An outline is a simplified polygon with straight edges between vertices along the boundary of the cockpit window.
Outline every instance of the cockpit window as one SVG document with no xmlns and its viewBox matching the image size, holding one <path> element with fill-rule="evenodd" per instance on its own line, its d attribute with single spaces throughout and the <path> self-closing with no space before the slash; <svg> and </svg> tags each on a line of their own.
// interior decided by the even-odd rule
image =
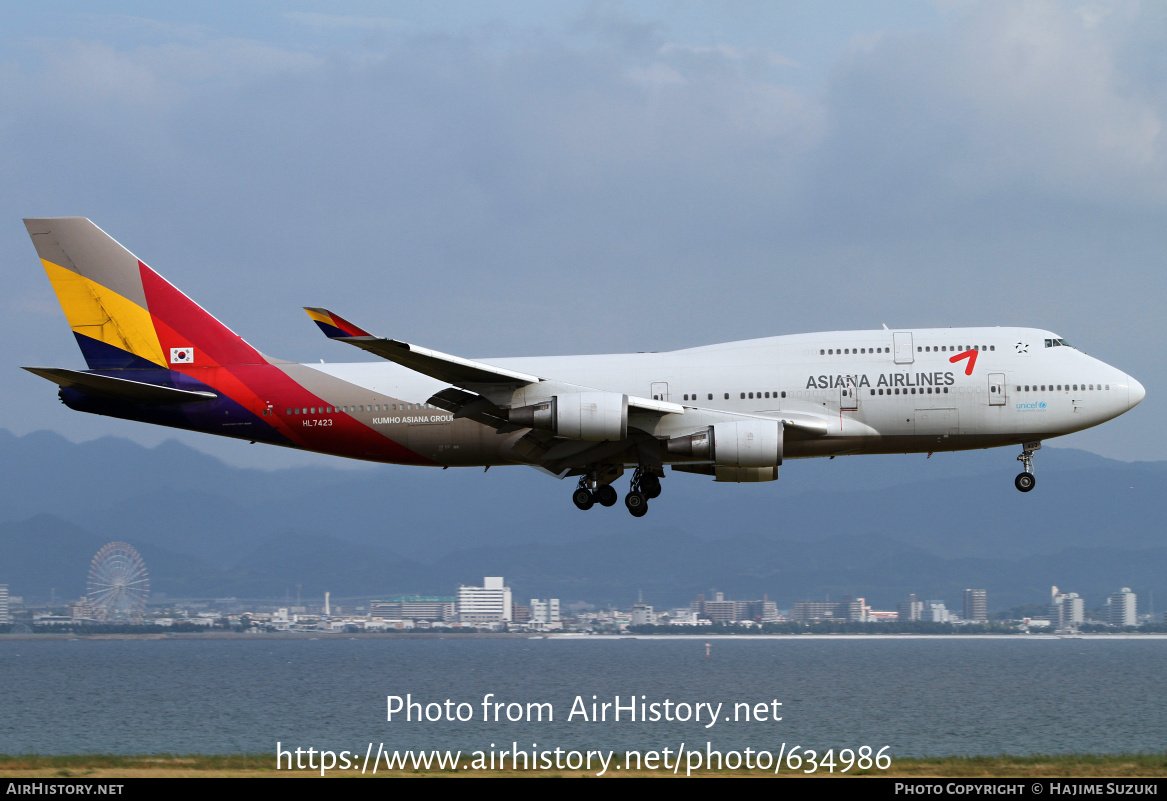
<svg viewBox="0 0 1167 801">
<path fill-rule="evenodd" d="M 1068 341 L 1062 338 L 1055 338 L 1053 339 L 1045 339 L 1045 348 L 1064 346 L 1067 347 L 1072 347 Z"/>
</svg>

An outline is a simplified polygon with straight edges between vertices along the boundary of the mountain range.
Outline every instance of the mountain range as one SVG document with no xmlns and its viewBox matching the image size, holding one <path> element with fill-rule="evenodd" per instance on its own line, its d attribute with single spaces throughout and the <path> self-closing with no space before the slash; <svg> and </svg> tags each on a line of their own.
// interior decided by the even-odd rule
<svg viewBox="0 0 1167 801">
<path fill-rule="evenodd" d="M 335 600 L 403 594 L 452 595 L 459 584 L 479 584 L 484 575 L 504 575 L 517 600 L 538 597 L 627 606 L 639 595 L 658 608 L 686 604 L 699 593 L 723 590 L 728 598 L 753 599 L 766 595 L 786 609 L 796 601 L 864 597 L 874 608 L 892 608 L 911 591 L 923 598 L 942 598 L 958 610 L 963 588 L 986 588 L 991 610 L 1048 599 L 1050 585 L 1082 594 L 1090 609 L 1124 585 L 1139 593 L 1141 613 L 1167 585 L 1167 549 L 1162 526 L 1167 462 L 1124 463 L 1067 448 L 1044 448 L 1037 456 L 1037 489 L 1023 495 L 1012 487 L 1017 465 L 1010 450 L 787 461 L 777 482 L 752 485 L 715 484 L 705 477 L 670 473 L 646 518 L 634 519 L 620 506 L 581 512 L 569 502 L 574 480 L 557 481 L 529 468 L 433 469 L 372 465 L 362 469 L 301 468 L 269 471 L 233 467 L 172 440 L 152 449 L 115 437 L 76 444 L 48 431 L 17 436 L 0 429 L 0 581 L 28 602 L 84 595 L 89 562 L 103 543 L 119 539 L 136 546 L 148 566 L 153 597 L 311 598 L 329 590 Z"/>
</svg>

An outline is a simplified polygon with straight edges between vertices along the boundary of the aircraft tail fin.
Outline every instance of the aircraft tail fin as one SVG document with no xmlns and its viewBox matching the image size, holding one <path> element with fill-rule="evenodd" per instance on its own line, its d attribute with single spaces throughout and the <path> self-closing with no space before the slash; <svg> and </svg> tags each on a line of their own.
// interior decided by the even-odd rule
<svg viewBox="0 0 1167 801">
<path fill-rule="evenodd" d="M 90 370 L 147 368 L 208 367 L 231 364 L 263 363 L 267 361 L 258 351 L 148 267 L 143 262 L 89 220 L 82 217 L 28 219 L 24 222 Z"/>
</svg>

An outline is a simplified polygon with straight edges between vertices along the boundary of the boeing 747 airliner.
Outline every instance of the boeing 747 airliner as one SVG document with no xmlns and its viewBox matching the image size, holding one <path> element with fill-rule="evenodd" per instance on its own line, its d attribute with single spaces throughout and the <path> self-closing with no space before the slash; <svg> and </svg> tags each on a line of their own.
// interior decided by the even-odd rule
<svg viewBox="0 0 1167 801">
<path fill-rule="evenodd" d="M 1146 394 L 1138 380 L 1084 353 L 1053 332 L 1017 327 L 893 329 L 786 335 L 665 352 L 578 356 L 466 359 L 367 332 L 325 308 L 306 309 L 326 336 L 381 357 L 376 363 L 300 364 L 264 356 L 85 218 L 26 219 L 27 228 L 89 369 L 24 368 L 59 385 L 60 400 L 76 410 L 371 461 L 430 466 L 530 465 L 560 477 L 579 477 L 572 499 L 580 510 L 619 501 L 613 482 L 632 469 L 625 505 L 638 518 L 659 494 L 666 467 L 727 482 L 775 481 L 783 459 L 851 454 L 930 452 L 1020 445 L 1023 469 L 1014 482 L 1023 493 L 1034 489 L 1033 457 L 1042 440 L 1095 426 L 1136 406 Z"/>
</svg>

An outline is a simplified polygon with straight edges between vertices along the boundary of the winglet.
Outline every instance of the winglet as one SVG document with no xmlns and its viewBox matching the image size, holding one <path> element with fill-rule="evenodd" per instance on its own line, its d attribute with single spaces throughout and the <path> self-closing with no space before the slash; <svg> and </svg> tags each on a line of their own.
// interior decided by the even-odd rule
<svg viewBox="0 0 1167 801">
<path fill-rule="evenodd" d="M 327 337 L 332 339 L 352 337 L 367 337 L 371 335 L 343 318 L 323 308 L 304 307 L 306 312 L 316 323 Z"/>
</svg>

